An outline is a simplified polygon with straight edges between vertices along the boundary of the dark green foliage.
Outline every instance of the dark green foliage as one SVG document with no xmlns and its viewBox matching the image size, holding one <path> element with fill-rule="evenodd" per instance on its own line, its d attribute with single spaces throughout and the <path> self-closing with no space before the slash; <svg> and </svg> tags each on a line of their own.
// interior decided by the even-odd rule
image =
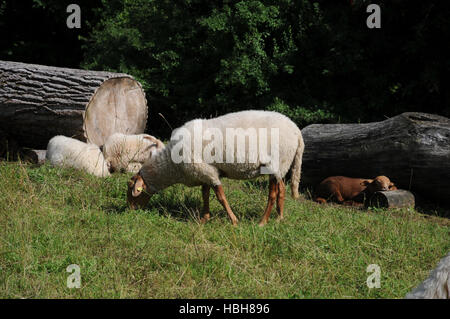
<svg viewBox="0 0 450 319">
<path fill-rule="evenodd" d="M 288 105 L 278 98 L 276 98 L 272 104 L 268 105 L 267 110 L 279 112 L 289 117 L 301 127 L 305 126 L 312 123 L 332 123 L 340 119 L 336 119 L 334 115 L 330 112 L 326 106 L 317 107 L 313 109 L 299 106 Z"/>
<path fill-rule="evenodd" d="M 166 138 L 171 130 L 157 114 L 162 113 L 173 128 L 195 117 L 209 117 L 241 109 L 268 109 L 280 111 L 291 117 L 301 126 L 321 122 L 351 122 L 379 120 L 407 111 L 421 111 L 450 116 L 449 93 L 444 84 L 449 71 L 450 3 L 443 1 L 376 1 L 381 7 L 381 29 L 369 29 L 366 25 L 368 1 L 360 0 L 325 1 L 289 0 L 210 1 L 204 0 L 103 0 L 101 6 L 94 2 L 81 2 L 84 27 L 70 35 L 64 25 L 67 14 L 61 12 L 67 5 L 66 1 L 45 0 L 21 2 L 0 0 L 0 25 L 7 40 L 0 49 L 1 59 L 58 65 L 76 66 L 74 61 L 81 61 L 80 39 L 84 40 L 82 68 L 125 72 L 134 76 L 143 83 L 148 99 L 150 116 L 149 131 Z M 25 28 L 25 21 L 18 22 L 21 11 L 30 6 L 33 26 Z M 55 33 L 54 37 L 47 34 L 51 27 Z"/>
<path fill-rule="evenodd" d="M 81 42 L 80 37 L 89 34 L 91 27 L 90 22 L 98 20 L 101 2 L 97 0 L 10 0 L 0 0 L 0 59 L 5 60 L 65 67 L 79 67 L 82 56 Z M 69 29 L 66 25 L 66 19 L 71 14 L 66 12 L 67 5 L 77 3 L 81 9 L 81 29 Z"/>
<path fill-rule="evenodd" d="M 174 127 L 197 116 L 207 117 L 236 110 L 253 108 L 277 110 L 291 117 L 301 126 L 315 122 L 380 120 L 404 111 L 419 110 L 449 115 L 448 95 L 443 86 L 444 76 L 449 69 L 447 40 L 449 29 L 447 5 L 426 2 L 380 1 L 382 12 L 382 29 L 368 29 L 366 25 L 366 3 L 362 1 L 308 1 L 304 0 L 262 1 L 224 1 L 214 2 L 202 0 L 157 1 L 104 1 L 105 9 L 102 20 L 85 44 L 86 56 L 84 67 L 114 70 L 131 73 L 144 83 L 153 120 L 151 130 L 169 132 L 156 113 L 162 112 Z"/>
<path fill-rule="evenodd" d="M 224 2 L 194 1 L 105 1 L 104 18 L 85 45 L 87 53 L 85 67 L 100 69 L 110 69 L 133 74 L 144 84 L 153 118 L 161 111 L 174 127 L 196 116 L 211 116 L 237 110 L 252 108 L 262 109 L 273 102 L 273 97 L 284 92 L 283 81 L 293 76 L 299 43 L 306 42 L 313 29 L 322 29 L 320 12 L 317 6 L 305 1 L 232 1 Z"/>
</svg>

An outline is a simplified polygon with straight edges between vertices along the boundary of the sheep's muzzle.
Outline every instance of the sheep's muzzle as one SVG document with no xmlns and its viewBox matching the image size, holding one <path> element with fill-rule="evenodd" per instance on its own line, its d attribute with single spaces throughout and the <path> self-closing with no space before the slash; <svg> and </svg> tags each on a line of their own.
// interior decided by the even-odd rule
<svg viewBox="0 0 450 319">
<path fill-rule="evenodd" d="M 128 206 L 132 209 L 137 209 L 142 208 L 146 206 L 151 196 L 144 181 L 140 175 L 136 173 L 136 175 L 132 177 L 128 183 L 127 200 Z"/>
</svg>

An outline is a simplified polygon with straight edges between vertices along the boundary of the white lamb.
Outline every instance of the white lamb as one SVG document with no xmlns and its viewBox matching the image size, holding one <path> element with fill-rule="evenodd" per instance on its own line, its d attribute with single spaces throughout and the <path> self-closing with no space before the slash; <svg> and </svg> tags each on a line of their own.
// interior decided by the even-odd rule
<svg viewBox="0 0 450 319">
<path fill-rule="evenodd" d="M 210 218 L 209 203 L 210 186 L 214 189 L 216 196 L 226 211 L 233 225 L 237 225 L 237 218 L 233 213 L 227 201 L 221 184 L 220 177 L 226 177 L 234 179 L 249 179 L 265 174 L 269 174 L 269 199 L 263 216 L 260 225 L 266 224 L 273 206 L 276 200 L 279 219 L 283 219 L 283 212 L 285 193 L 285 187 L 283 179 L 291 167 L 292 171 L 292 196 L 297 199 L 300 179 L 302 159 L 304 144 L 300 129 L 288 118 L 281 114 L 274 112 L 252 110 L 232 113 L 212 119 L 194 120 L 173 131 L 171 139 L 166 147 L 159 150 L 153 149 L 151 155 L 138 173 L 128 183 L 128 203 L 133 209 L 145 206 L 151 195 L 173 184 L 180 183 L 190 186 L 202 186 L 203 202 L 204 202 L 202 222 L 206 222 Z"/>
<path fill-rule="evenodd" d="M 431 272 L 429 277 L 424 281 L 416 288 L 408 294 L 406 296 L 407 299 L 450 299 L 450 253 L 443 257 L 436 268 Z"/>
<path fill-rule="evenodd" d="M 58 166 L 71 167 L 82 170 L 99 177 L 105 177 L 110 175 L 108 166 L 99 147 L 93 144 L 88 144 L 75 139 L 59 135 L 52 138 L 49 142 L 47 147 L 46 158 L 53 165 Z"/>
<path fill-rule="evenodd" d="M 119 133 L 115 133 L 108 138 L 102 148 L 105 159 L 109 164 L 111 171 L 125 171 L 134 173 L 138 172 L 142 165 L 149 156 L 152 147 L 155 146 L 157 149 L 165 147 L 161 141 L 150 135 L 145 134 L 135 135 L 126 135 Z"/>
</svg>

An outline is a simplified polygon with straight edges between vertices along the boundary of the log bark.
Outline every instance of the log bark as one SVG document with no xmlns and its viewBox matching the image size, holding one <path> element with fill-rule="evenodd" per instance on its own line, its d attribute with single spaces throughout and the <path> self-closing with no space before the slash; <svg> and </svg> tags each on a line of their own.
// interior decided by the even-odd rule
<svg viewBox="0 0 450 319">
<path fill-rule="evenodd" d="M 302 132 L 305 143 L 305 149 L 302 168 L 302 185 L 307 186 L 315 186 L 327 177 L 341 175 L 352 177 L 371 178 L 380 175 L 386 175 L 400 188 L 415 192 L 442 203 L 450 203 L 450 119 L 440 116 L 423 113 L 404 113 L 381 122 L 358 124 L 315 124 L 305 127 Z"/>
<path fill-rule="evenodd" d="M 147 120 L 147 108 L 145 94 L 140 84 L 130 76 L 126 74 L 52 67 L 47 66 L 5 61 L 0 61 L 0 129 L 6 132 L 10 138 L 14 138 L 22 146 L 34 148 L 46 148 L 49 139 L 56 135 L 64 135 L 93 143 L 101 146 L 107 137 L 116 132 L 127 134 L 138 134 L 143 133 Z"/>
<path fill-rule="evenodd" d="M 383 191 L 375 192 L 367 202 L 365 203 L 367 207 L 373 207 L 394 208 L 410 208 L 408 207 L 414 208 L 415 204 L 415 199 L 414 195 L 410 192 L 405 190 L 396 190 L 392 191 Z"/>
<path fill-rule="evenodd" d="M 7 161 L 15 161 L 19 160 L 36 164 L 43 164 L 45 160 L 45 150 L 37 150 L 25 148 L 21 147 L 14 139 L 8 138 L 6 133 L 0 131 L 0 161 L 6 160 Z"/>
<path fill-rule="evenodd" d="M 29 160 L 30 163 L 41 165 L 45 163 L 46 157 L 46 150 L 41 150 L 27 149 L 29 150 L 24 150 L 25 155 Z"/>
</svg>

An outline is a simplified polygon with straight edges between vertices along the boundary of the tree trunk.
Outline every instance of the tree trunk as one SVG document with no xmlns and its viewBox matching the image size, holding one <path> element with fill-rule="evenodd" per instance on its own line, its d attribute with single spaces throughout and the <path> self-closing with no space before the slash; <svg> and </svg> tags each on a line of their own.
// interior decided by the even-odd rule
<svg viewBox="0 0 450 319">
<path fill-rule="evenodd" d="M 344 176 L 366 178 L 373 178 L 379 175 L 387 175 L 398 187 L 416 192 L 443 203 L 450 203 L 450 119 L 436 115 L 421 113 L 404 113 L 381 122 L 361 124 L 312 124 L 302 130 L 305 146 L 302 169 L 302 181 L 304 185 L 315 186 L 327 177 L 340 175 Z"/>
<path fill-rule="evenodd" d="M 147 119 L 147 106 L 144 92 L 140 84 L 129 75 L 117 73 L 61 68 L 5 61 L 0 61 L 0 127 L 10 138 L 14 138 L 22 146 L 34 148 L 46 148 L 49 139 L 56 135 L 64 135 L 103 146 L 105 139 L 114 133 L 137 134 L 143 133 Z"/>
</svg>

